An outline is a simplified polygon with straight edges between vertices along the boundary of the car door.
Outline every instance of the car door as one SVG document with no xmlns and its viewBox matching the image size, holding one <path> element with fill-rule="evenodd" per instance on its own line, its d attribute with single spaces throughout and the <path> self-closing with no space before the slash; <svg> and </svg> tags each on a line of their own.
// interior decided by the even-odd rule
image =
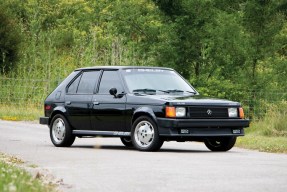
<svg viewBox="0 0 287 192">
<path fill-rule="evenodd" d="M 112 88 L 116 88 L 118 93 L 124 93 L 123 85 L 121 79 L 117 70 L 104 70 L 101 79 L 97 93 L 93 97 L 93 103 L 91 120 L 92 124 L 93 130 L 100 131 L 125 131 L 125 120 L 126 98 L 125 94 L 120 94 L 120 96 L 116 97 L 110 94 L 109 91 Z"/>
<path fill-rule="evenodd" d="M 92 128 L 91 125 L 91 121 L 90 117 L 91 113 L 91 109 L 93 105 L 92 102 L 93 95 L 95 88 L 98 83 L 99 78 L 100 74 L 101 71 L 97 70 L 92 70 L 94 71 L 84 71 L 68 86 L 67 93 L 65 97 L 65 107 L 68 115 L 67 116 L 70 123 L 74 129 L 79 130 L 89 130 Z"/>
</svg>

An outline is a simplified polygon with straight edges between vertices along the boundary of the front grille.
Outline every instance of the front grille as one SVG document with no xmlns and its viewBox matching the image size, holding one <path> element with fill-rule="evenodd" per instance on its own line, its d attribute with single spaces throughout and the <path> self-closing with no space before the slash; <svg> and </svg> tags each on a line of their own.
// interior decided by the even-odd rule
<svg viewBox="0 0 287 192">
<path fill-rule="evenodd" d="M 202 107 L 189 107 L 188 110 L 189 116 L 190 118 L 199 119 L 213 119 L 228 118 L 228 108 L 220 107 L 206 107 L 200 106 Z"/>
</svg>

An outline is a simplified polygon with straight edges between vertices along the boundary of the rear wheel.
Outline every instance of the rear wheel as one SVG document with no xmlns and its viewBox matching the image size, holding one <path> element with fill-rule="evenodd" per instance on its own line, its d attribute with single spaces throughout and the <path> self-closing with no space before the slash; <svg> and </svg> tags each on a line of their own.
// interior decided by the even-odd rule
<svg viewBox="0 0 287 192">
<path fill-rule="evenodd" d="M 122 143 L 127 147 L 133 147 L 132 141 L 130 137 L 122 137 L 120 138 Z"/>
<path fill-rule="evenodd" d="M 163 143 L 163 141 L 159 136 L 157 126 L 153 120 L 149 117 L 147 116 L 142 116 L 140 117 L 134 121 L 131 134 L 132 142 L 135 148 L 142 151 L 156 151 L 160 149 Z"/>
<path fill-rule="evenodd" d="M 51 122 L 50 129 L 50 137 L 53 144 L 57 147 L 68 147 L 72 145 L 75 139 L 75 137 L 72 133 L 72 130 L 68 122 L 64 116 L 60 114 L 58 114 L 54 116 Z"/>
<path fill-rule="evenodd" d="M 216 138 L 209 138 L 204 141 L 206 147 L 212 151 L 227 151 L 229 150 L 235 145 L 236 141 L 236 137 L 220 137 Z"/>
</svg>

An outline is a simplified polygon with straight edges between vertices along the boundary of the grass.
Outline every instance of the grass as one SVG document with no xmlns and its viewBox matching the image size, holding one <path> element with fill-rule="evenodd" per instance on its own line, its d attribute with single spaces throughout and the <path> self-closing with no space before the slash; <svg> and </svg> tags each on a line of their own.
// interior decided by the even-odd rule
<svg viewBox="0 0 287 192">
<path fill-rule="evenodd" d="M 5 192 L 20 192 L 24 191 L 31 192 L 46 192 L 55 191 L 55 190 L 54 186 L 50 185 L 44 185 L 40 179 L 34 178 L 26 171 L 25 170 L 18 167 L 19 165 L 25 163 L 20 159 L 13 157 L 7 156 L 3 154 L 0 154 L 0 191 Z"/>
<path fill-rule="evenodd" d="M 40 116 L 43 116 L 43 108 L 36 107 L 32 105 L 6 105 L 1 104 L 0 107 L 0 119 L 5 120 L 16 121 L 25 120 L 30 121 L 34 120 L 38 120 Z"/>
<path fill-rule="evenodd" d="M 238 138 L 236 145 L 238 147 L 249 149 L 257 150 L 265 152 L 280 153 L 287 153 L 287 138 L 285 137 L 273 137 L 258 135 L 252 134 L 248 134 L 248 133 L 243 137 Z"/>
<path fill-rule="evenodd" d="M 262 119 L 258 120 L 251 124 L 250 128 L 246 129 L 246 136 L 239 138 L 236 146 L 244 148 L 253 149 L 266 152 L 287 153 L 287 113 L 286 108 L 287 110 L 287 103 L 283 101 L 281 105 L 270 106 L 264 117 Z"/>
</svg>

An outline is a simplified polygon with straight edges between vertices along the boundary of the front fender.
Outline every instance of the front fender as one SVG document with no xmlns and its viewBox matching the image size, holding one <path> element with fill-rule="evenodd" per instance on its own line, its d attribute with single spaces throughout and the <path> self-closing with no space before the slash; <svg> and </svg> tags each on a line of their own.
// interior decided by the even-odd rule
<svg viewBox="0 0 287 192">
<path fill-rule="evenodd" d="M 151 107 L 143 106 L 145 107 L 140 107 L 136 109 L 133 113 L 133 114 L 132 122 L 130 123 L 133 123 L 135 119 L 139 117 L 139 116 L 146 115 L 150 116 L 157 124 L 157 119 L 155 114 L 152 108 Z"/>
</svg>

